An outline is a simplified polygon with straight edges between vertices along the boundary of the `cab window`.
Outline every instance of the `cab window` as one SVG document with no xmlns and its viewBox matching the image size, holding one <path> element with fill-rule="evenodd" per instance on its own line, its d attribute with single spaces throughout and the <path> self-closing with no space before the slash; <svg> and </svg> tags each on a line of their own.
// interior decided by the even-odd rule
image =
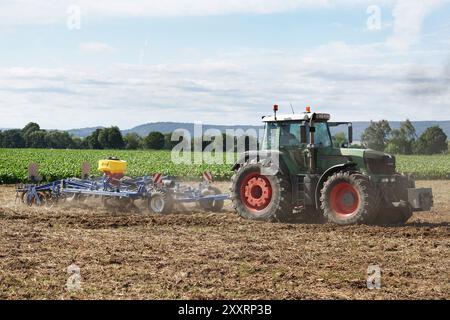
<svg viewBox="0 0 450 320">
<path fill-rule="evenodd" d="M 301 143 L 299 142 L 301 141 L 300 136 L 300 123 L 296 123 L 292 122 L 293 123 L 284 123 L 280 124 L 280 144 L 281 146 L 290 147 L 299 147 Z"/>
<path fill-rule="evenodd" d="M 319 147 L 330 147 L 332 146 L 332 142 L 329 130 L 327 123 L 323 123 L 317 122 L 319 123 L 315 123 L 315 144 Z"/>
<path fill-rule="evenodd" d="M 278 128 L 276 123 L 267 123 L 266 126 L 262 145 L 264 150 L 278 149 Z"/>
</svg>

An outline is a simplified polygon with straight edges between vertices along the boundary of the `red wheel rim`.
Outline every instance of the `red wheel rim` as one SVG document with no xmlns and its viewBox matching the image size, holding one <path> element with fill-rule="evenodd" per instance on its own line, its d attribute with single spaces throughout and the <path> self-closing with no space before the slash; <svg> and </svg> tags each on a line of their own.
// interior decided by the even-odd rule
<svg viewBox="0 0 450 320">
<path fill-rule="evenodd" d="M 254 173 L 248 175 L 243 181 L 241 185 L 240 192 L 240 196 L 243 203 L 249 211 L 258 212 L 264 210 L 270 203 L 272 199 L 272 187 L 269 180 L 264 176 L 258 173 Z"/>
<path fill-rule="evenodd" d="M 330 195 L 331 201 L 331 208 L 336 214 L 340 216 L 347 217 L 355 214 L 360 204 L 360 199 L 359 194 L 355 188 L 355 187 L 350 184 L 345 182 L 342 182 L 333 187 Z"/>
</svg>

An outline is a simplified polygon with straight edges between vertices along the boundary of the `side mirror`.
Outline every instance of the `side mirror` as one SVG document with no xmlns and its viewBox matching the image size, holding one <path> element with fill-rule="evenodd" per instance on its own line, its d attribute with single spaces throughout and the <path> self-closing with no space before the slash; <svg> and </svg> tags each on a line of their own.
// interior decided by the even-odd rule
<svg viewBox="0 0 450 320">
<path fill-rule="evenodd" d="M 348 129 L 348 145 L 350 146 L 353 142 L 353 128 L 352 124 L 349 124 Z"/>
<path fill-rule="evenodd" d="M 300 128 L 300 139 L 301 144 L 306 144 L 307 142 L 307 129 L 306 125 L 301 125 Z"/>
</svg>

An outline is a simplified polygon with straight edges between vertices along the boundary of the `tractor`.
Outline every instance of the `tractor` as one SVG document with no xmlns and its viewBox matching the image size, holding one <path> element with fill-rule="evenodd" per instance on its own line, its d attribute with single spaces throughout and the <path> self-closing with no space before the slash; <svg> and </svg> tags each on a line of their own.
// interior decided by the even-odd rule
<svg viewBox="0 0 450 320">
<path fill-rule="evenodd" d="M 415 181 L 410 177 L 397 172 L 395 156 L 369 149 L 351 148 L 353 140 L 353 127 L 351 122 L 330 122 L 330 115 L 325 113 L 314 113 L 309 106 L 304 113 L 283 115 L 277 115 L 278 106 L 274 105 L 274 115 L 263 117 L 265 125 L 264 135 L 259 150 L 250 150 L 242 153 L 233 168 L 234 174 L 232 179 L 231 196 L 234 208 L 241 217 L 254 220 L 286 222 L 293 221 L 300 217 L 306 217 L 340 225 L 363 224 L 405 224 L 415 211 L 429 211 L 433 205 L 433 197 L 432 190 L 427 188 L 415 188 Z M 345 126 L 346 142 L 337 146 L 333 141 L 332 131 L 339 126 Z"/>
</svg>

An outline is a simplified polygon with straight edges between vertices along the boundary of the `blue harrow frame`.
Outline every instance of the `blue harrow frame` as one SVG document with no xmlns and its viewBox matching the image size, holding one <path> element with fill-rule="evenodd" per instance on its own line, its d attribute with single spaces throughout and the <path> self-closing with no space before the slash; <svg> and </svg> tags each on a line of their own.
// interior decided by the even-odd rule
<svg viewBox="0 0 450 320">
<path fill-rule="evenodd" d="M 95 179 L 79 179 L 73 178 L 57 180 L 46 184 L 28 184 L 16 186 L 16 190 L 17 198 L 21 198 L 22 202 L 30 206 L 34 205 L 41 206 L 50 203 L 56 203 L 61 200 L 76 197 L 96 197 L 104 199 L 125 199 L 131 202 L 138 200 L 146 200 L 151 201 L 153 197 L 165 195 L 164 201 L 169 201 L 173 204 L 192 203 L 197 203 L 204 208 L 216 211 L 222 210 L 224 200 L 229 200 L 229 195 L 220 193 L 218 189 L 211 187 L 208 181 L 200 183 L 198 187 L 184 186 L 166 178 L 156 184 L 152 177 L 146 176 L 133 179 L 127 178 L 118 180 L 105 176 Z"/>
</svg>

